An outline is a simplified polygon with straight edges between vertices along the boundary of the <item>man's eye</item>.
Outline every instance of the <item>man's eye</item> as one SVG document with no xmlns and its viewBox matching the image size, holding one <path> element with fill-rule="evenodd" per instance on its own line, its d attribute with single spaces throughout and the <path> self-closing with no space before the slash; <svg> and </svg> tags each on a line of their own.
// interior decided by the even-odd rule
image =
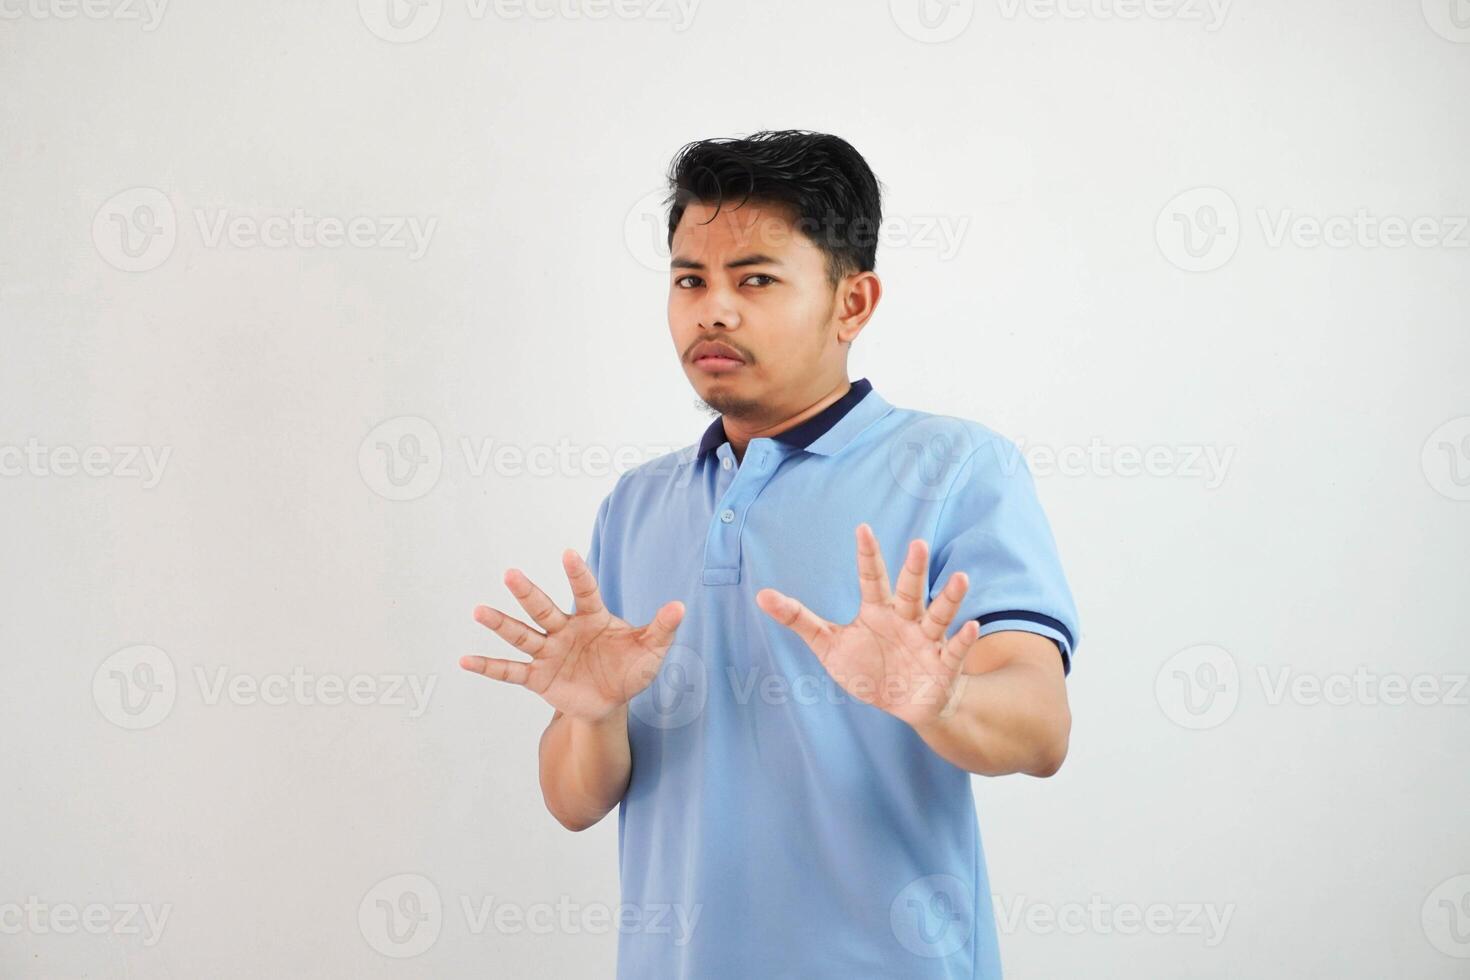
<svg viewBox="0 0 1470 980">
<path fill-rule="evenodd" d="M 677 278 L 674 282 L 675 286 L 679 288 L 693 288 L 689 286 L 683 284 L 691 280 L 698 281 L 698 276 L 687 275 Z"/>
<path fill-rule="evenodd" d="M 771 276 L 763 274 L 755 274 L 747 278 L 746 282 L 756 279 L 760 279 L 769 280 L 770 283 L 774 283 L 776 280 Z"/>
</svg>

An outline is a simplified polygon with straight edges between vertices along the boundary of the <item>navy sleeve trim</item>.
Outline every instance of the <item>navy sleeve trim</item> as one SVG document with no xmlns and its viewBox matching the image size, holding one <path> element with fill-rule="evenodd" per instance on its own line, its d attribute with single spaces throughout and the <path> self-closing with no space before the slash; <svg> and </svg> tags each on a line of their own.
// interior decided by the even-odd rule
<svg viewBox="0 0 1470 980">
<path fill-rule="evenodd" d="M 1031 622 L 1051 628 L 1061 634 L 1065 639 L 1065 645 L 1058 641 L 1064 669 L 1064 677 L 1070 673 L 1070 660 L 1068 649 L 1075 648 L 1075 642 L 1071 633 L 1063 623 L 1052 617 L 1043 614 L 1022 610 L 1007 610 L 985 614 L 976 618 L 979 625 L 983 627 L 989 623 L 1006 620 L 1017 620 Z"/>
</svg>

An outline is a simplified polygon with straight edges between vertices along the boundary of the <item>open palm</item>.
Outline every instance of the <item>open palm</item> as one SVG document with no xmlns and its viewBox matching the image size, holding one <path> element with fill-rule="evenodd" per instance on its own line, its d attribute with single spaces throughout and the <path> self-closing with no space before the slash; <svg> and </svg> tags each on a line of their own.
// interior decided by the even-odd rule
<svg viewBox="0 0 1470 980">
<path fill-rule="evenodd" d="M 561 556 L 574 595 L 574 612 L 569 616 L 517 569 L 508 570 L 504 580 L 511 593 L 544 632 L 496 609 L 482 605 L 474 608 L 475 619 L 532 659 L 528 662 L 469 655 L 461 658 L 460 666 L 490 678 L 527 687 L 564 714 L 590 722 L 606 719 L 652 683 L 684 614 L 683 604 L 674 600 L 661 607 L 647 626 L 636 627 L 611 614 L 602 601 L 597 582 L 583 559 L 569 548 Z"/>
<path fill-rule="evenodd" d="M 769 587 L 758 592 L 755 601 L 771 618 L 793 630 L 806 642 L 828 673 L 850 694 L 919 728 L 946 714 L 957 691 L 964 656 L 979 634 L 979 626 L 973 619 L 946 641 L 945 633 L 969 587 L 965 572 L 954 572 L 934 601 L 925 608 L 928 546 L 921 538 L 911 541 L 895 590 L 890 590 L 889 579 L 873 530 L 865 523 L 857 527 L 857 551 L 861 604 L 856 618 L 846 625 L 833 623 L 813 613 L 798 600 Z"/>
</svg>

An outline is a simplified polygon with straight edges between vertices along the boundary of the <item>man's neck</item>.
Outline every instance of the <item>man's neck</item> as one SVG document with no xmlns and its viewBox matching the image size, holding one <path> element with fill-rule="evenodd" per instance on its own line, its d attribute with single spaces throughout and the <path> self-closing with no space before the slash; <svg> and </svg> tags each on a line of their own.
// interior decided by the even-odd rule
<svg viewBox="0 0 1470 980">
<path fill-rule="evenodd" d="M 726 436 L 730 443 L 737 462 L 741 462 L 748 443 L 754 438 L 773 437 L 815 416 L 844 396 L 851 388 L 851 382 L 844 377 L 837 385 L 808 406 L 779 422 L 757 427 L 751 427 L 729 416 L 722 416 L 722 422 Z"/>
</svg>

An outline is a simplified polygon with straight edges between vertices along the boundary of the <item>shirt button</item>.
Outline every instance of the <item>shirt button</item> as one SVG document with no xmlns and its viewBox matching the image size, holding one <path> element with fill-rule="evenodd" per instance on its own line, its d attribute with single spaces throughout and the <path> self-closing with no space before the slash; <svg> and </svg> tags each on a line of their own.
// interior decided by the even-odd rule
<svg viewBox="0 0 1470 980">
<path fill-rule="evenodd" d="M 720 520 L 724 523 L 731 523 L 734 519 L 735 515 L 733 510 L 729 509 L 724 509 L 720 515 Z"/>
<path fill-rule="evenodd" d="M 727 470 L 731 469 L 732 463 L 729 458 L 723 458 L 722 461 L 722 467 Z"/>
</svg>

